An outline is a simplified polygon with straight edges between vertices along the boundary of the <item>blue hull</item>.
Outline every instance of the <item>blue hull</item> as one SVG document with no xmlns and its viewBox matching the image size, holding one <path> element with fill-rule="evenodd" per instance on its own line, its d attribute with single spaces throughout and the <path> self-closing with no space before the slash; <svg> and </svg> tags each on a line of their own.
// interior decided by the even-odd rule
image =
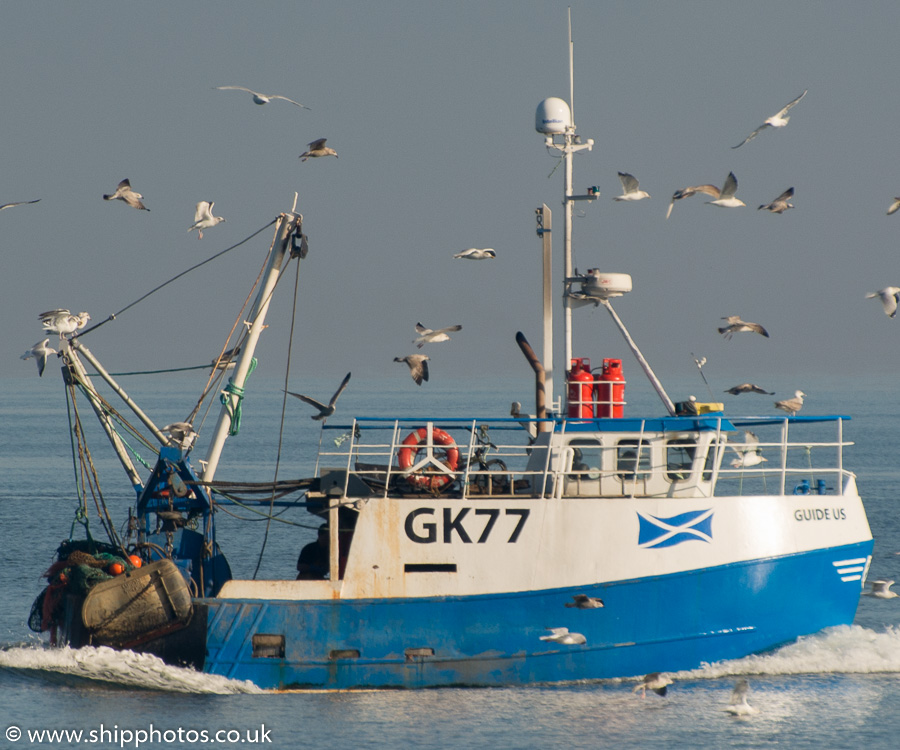
<svg viewBox="0 0 900 750">
<path fill-rule="evenodd" d="M 251 681 L 262 688 L 414 688 L 457 685 L 491 686 L 632 676 L 654 671 L 677 671 L 770 649 L 821 629 L 853 622 L 860 594 L 860 580 L 842 580 L 835 562 L 869 557 L 874 543 L 869 542 L 676 574 L 582 587 L 485 596 L 414 599 L 284 601 L 205 599 L 208 615 L 205 672 Z M 584 645 L 566 645 L 540 640 L 555 626 L 586 636 Z M 575 593 L 602 598 L 606 606 L 594 609 L 566 608 Z M 283 642 L 283 657 L 278 649 L 254 653 L 253 636 L 259 633 Z"/>
</svg>

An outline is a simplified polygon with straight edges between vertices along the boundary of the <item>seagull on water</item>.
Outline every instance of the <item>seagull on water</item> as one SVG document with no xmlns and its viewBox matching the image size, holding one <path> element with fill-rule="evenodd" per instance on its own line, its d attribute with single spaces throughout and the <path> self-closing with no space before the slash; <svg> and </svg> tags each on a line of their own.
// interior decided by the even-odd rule
<svg viewBox="0 0 900 750">
<path fill-rule="evenodd" d="M 749 684 L 747 680 L 743 678 L 737 681 L 734 687 L 731 697 L 731 702 L 724 710 L 729 713 L 736 716 L 743 716 L 756 714 L 760 711 L 748 703 L 747 699 L 747 695 L 749 691 Z"/>
<path fill-rule="evenodd" d="M 744 442 L 741 446 L 735 445 L 730 446 L 738 456 L 731 462 L 731 466 L 735 468 L 750 468 L 768 460 L 761 455 L 759 447 L 759 439 L 756 434 L 748 430 L 744 432 Z"/>
<path fill-rule="evenodd" d="M 677 190 L 674 192 L 666 213 L 666 220 L 670 217 L 676 200 L 684 199 L 692 196 L 699 192 L 709 195 L 716 199 L 720 198 L 720 191 L 718 187 L 710 184 L 702 184 L 704 185 L 691 186 Z"/>
<path fill-rule="evenodd" d="M 718 207 L 741 207 L 746 205 L 744 202 L 736 198 L 735 195 L 737 188 L 737 181 L 733 172 L 730 172 L 725 181 L 719 195 L 714 200 L 705 202 Z"/>
<path fill-rule="evenodd" d="M 894 580 L 874 580 L 869 582 L 872 590 L 864 592 L 864 595 L 876 598 L 887 599 L 899 597 L 897 593 L 890 590 L 890 587 L 894 584 Z"/>
<path fill-rule="evenodd" d="M 796 390 L 794 398 L 784 400 L 775 402 L 775 407 L 786 412 L 791 416 L 793 416 L 803 407 L 803 399 L 806 394 L 799 390 Z"/>
<path fill-rule="evenodd" d="M 40 199 L 33 200 L 25 201 L 12 202 L 0 205 L 0 211 L 8 208 L 17 206 L 21 205 L 32 204 L 40 201 Z"/>
<path fill-rule="evenodd" d="M 334 414 L 336 407 L 336 402 L 346 387 L 352 374 L 349 371 L 338 388 L 332 396 L 328 404 L 324 404 L 310 397 L 297 393 L 285 391 L 287 393 L 318 409 L 320 413 L 310 416 L 314 420 L 325 420 L 329 417 Z"/>
<path fill-rule="evenodd" d="M 417 385 L 421 386 L 423 381 L 429 381 L 429 371 L 427 362 L 431 359 L 426 355 L 417 354 L 413 355 L 408 355 L 404 357 L 395 357 L 394 361 L 408 364 L 411 376 Z"/>
<path fill-rule="evenodd" d="M 577 594 L 572 597 L 574 601 L 565 603 L 565 608 L 591 609 L 604 607 L 604 603 L 602 599 L 594 597 L 591 597 L 585 594 Z"/>
<path fill-rule="evenodd" d="M 764 209 L 777 214 L 781 214 L 785 211 L 795 207 L 788 201 L 794 196 L 794 188 L 790 187 L 769 204 L 759 205 L 758 210 Z"/>
<path fill-rule="evenodd" d="M 64 334 L 73 333 L 84 327 L 91 318 L 87 312 L 80 312 L 76 314 L 72 314 L 68 309 L 57 309 L 41 313 L 38 316 L 43 328 L 48 331 L 57 332 L 62 339 Z"/>
<path fill-rule="evenodd" d="M 189 232 L 195 229 L 199 230 L 198 235 L 198 239 L 202 239 L 203 235 L 203 230 L 215 226 L 219 223 L 226 221 L 224 217 L 217 217 L 212 214 L 214 202 L 208 201 L 201 201 L 196 204 L 194 223 L 188 230 Z"/>
<path fill-rule="evenodd" d="M 549 635 L 540 636 L 540 640 L 566 645 L 579 645 L 587 643 L 584 635 L 579 633 L 571 632 L 565 627 L 546 628 L 545 629 L 550 631 Z"/>
<path fill-rule="evenodd" d="M 305 161 L 309 158 L 314 158 L 332 155 L 337 158 L 338 156 L 334 149 L 325 146 L 326 138 L 320 138 L 308 144 L 308 150 L 301 154 L 299 158 L 303 161 Z"/>
<path fill-rule="evenodd" d="M 639 189 L 639 181 L 632 175 L 628 173 L 618 172 L 619 178 L 622 184 L 623 194 L 614 198 L 615 201 L 637 201 L 650 197 L 649 193 Z"/>
<path fill-rule="evenodd" d="M 754 138 L 761 132 L 769 127 L 781 128 L 787 125 L 790 118 L 787 114 L 790 109 L 794 106 L 806 95 L 808 90 L 804 90 L 804 92 L 789 103 L 776 114 L 766 119 L 763 124 L 756 129 L 746 138 L 740 143 L 732 148 L 736 149 L 745 144 Z"/>
<path fill-rule="evenodd" d="M 645 697 L 648 689 L 653 691 L 661 696 L 665 696 L 667 692 L 667 687 L 674 682 L 664 673 L 654 672 L 648 673 L 638 685 L 634 687 L 632 692 L 642 691 L 642 697 Z"/>
<path fill-rule="evenodd" d="M 419 334 L 418 338 L 412 341 L 416 344 L 418 348 L 422 348 L 425 343 L 433 343 L 447 341 L 451 339 L 448 333 L 458 331 L 462 329 L 462 325 L 456 325 L 440 329 L 434 330 L 425 327 L 420 322 L 416 324 L 415 329 Z"/>
<path fill-rule="evenodd" d="M 900 301 L 900 288 L 891 286 L 881 289 L 876 292 L 867 294 L 865 298 L 880 298 L 886 315 L 892 318 L 896 317 L 898 306 L 898 301 Z"/>
<path fill-rule="evenodd" d="M 890 215 L 896 212 L 900 209 L 900 197 L 895 197 L 893 203 L 888 207 L 887 215 Z"/>
<path fill-rule="evenodd" d="M 47 363 L 48 359 L 51 354 L 57 354 L 56 350 L 49 347 L 50 338 L 47 338 L 42 341 L 37 343 L 30 349 L 20 356 L 22 360 L 26 360 L 30 358 L 34 358 L 37 364 L 37 368 L 40 376 L 42 376 Z"/>
<path fill-rule="evenodd" d="M 264 94 L 257 92 L 245 87 L 237 86 L 219 86 L 215 89 L 222 90 L 240 90 L 251 94 L 252 100 L 256 105 L 263 105 L 268 103 L 274 99 L 283 100 L 302 108 L 310 109 L 309 108 L 285 96 L 274 94 Z"/>
<path fill-rule="evenodd" d="M 734 315 L 721 318 L 729 324 L 727 326 L 718 328 L 718 332 L 724 335 L 726 339 L 730 340 L 734 333 L 741 332 L 753 332 L 758 333 L 766 337 L 770 337 L 768 333 L 760 324 L 742 321 L 739 315 Z"/>
<path fill-rule="evenodd" d="M 103 194 L 103 199 L 108 201 L 117 199 L 136 209 L 150 211 L 142 203 L 143 196 L 139 193 L 135 192 L 131 187 L 129 179 L 123 179 L 117 186 L 116 190 L 111 194 Z"/>
<path fill-rule="evenodd" d="M 452 258 L 463 259 L 471 259 L 476 260 L 497 258 L 494 250 L 490 248 L 481 249 L 475 248 L 469 248 L 461 252 L 454 254 Z"/>
<path fill-rule="evenodd" d="M 768 392 L 756 385 L 751 383 L 742 383 L 724 391 L 725 393 L 729 393 L 733 395 L 738 395 L 750 392 L 766 395 L 775 395 L 774 392 Z"/>
</svg>

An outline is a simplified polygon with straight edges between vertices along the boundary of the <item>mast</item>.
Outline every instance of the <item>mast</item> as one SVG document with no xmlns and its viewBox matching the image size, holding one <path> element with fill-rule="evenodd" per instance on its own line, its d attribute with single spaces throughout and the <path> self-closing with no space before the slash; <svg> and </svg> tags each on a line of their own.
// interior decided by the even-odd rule
<svg viewBox="0 0 900 750">
<path fill-rule="evenodd" d="M 263 329 L 266 316 L 274 289 L 286 260 L 291 256 L 287 251 L 290 238 L 298 230 L 303 218 L 293 212 L 280 215 L 276 229 L 276 235 L 269 263 L 264 274 L 264 281 L 252 309 L 248 334 L 243 346 L 230 381 L 228 390 L 223 391 L 223 403 L 215 431 L 208 450 L 203 478 L 204 481 L 212 481 L 219 461 L 224 444 L 231 430 L 234 410 L 238 408 L 257 343 Z"/>
</svg>

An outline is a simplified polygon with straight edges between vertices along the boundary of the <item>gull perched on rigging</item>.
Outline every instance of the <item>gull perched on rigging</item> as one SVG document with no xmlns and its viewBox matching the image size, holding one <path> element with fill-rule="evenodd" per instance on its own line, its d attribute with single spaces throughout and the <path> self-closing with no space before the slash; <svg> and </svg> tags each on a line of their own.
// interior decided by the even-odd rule
<svg viewBox="0 0 900 750">
<path fill-rule="evenodd" d="M 301 154 L 300 157 L 301 161 L 305 161 L 309 158 L 314 158 L 323 157 L 331 155 L 339 157 L 334 149 L 325 146 L 327 138 L 320 138 L 308 144 L 308 150 Z"/>
<path fill-rule="evenodd" d="M 702 184 L 704 185 L 691 186 L 680 189 L 674 192 L 668 207 L 666 215 L 666 220 L 671 216 L 675 201 L 687 198 L 692 196 L 699 192 L 706 194 L 718 199 L 720 195 L 720 191 L 718 187 L 710 184 Z"/>
<path fill-rule="evenodd" d="M 769 338 L 768 332 L 760 325 L 756 323 L 748 322 L 742 320 L 738 314 L 721 318 L 729 324 L 727 326 L 718 328 L 718 332 L 730 340 L 734 333 L 741 332 L 754 332 Z"/>
<path fill-rule="evenodd" d="M 123 179 L 117 186 L 116 190 L 111 194 L 103 194 L 103 199 L 108 201 L 117 199 L 136 209 L 150 211 L 142 203 L 143 196 L 139 193 L 135 192 L 131 187 L 129 179 Z"/>
<path fill-rule="evenodd" d="M 188 422 L 175 422 L 162 427 L 160 431 L 164 433 L 168 433 L 172 442 L 179 445 L 184 449 L 189 448 L 198 435 L 193 429 L 192 424 Z"/>
<path fill-rule="evenodd" d="M 87 312 L 80 312 L 77 314 L 73 314 L 67 309 L 57 309 L 40 313 L 38 317 L 42 324 L 42 327 L 46 330 L 58 333 L 62 339 L 64 334 L 73 333 L 84 327 L 91 318 Z"/>
<path fill-rule="evenodd" d="M 639 181 L 632 175 L 628 173 L 618 172 L 619 178 L 622 184 L 623 194 L 614 198 L 615 201 L 636 201 L 651 197 L 648 192 L 639 189 Z"/>
<path fill-rule="evenodd" d="M 799 390 L 796 390 L 793 398 L 775 402 L 775 407 L 786 412 L 791 416 L 793 416 L 803 407 L 803 399 L 806 394 Z"/>
<path fill-rule="evenodd" d="M 226 221 L 224 217 L 217 217 L 212 214 L 214 202 L 206 201 L 201 201 L 196 204 L 194 223 L 188 230 L 188 232 L 198 228 L 198 239 L 202 239 L 203 235 L 203 230 L 215 226 L 219 223 Z"/>
<path fill-rule="evenodd" d="M 737 680 L 731 696 L 731 702 L 724 710 L 729 713 L 736 716 L 756 715 L 759 711 L 756 707 L 750 705 L 747 700 L 747 695 L 749 691 L 749 682 L 744 678 Z"/>
<path fill-rule="evenodd" d="M 429 381 L 429 371 L 427 362 L 431 359 L 426 355 L 417 354 L 413 355 L 408 355 L 404 357 L 395 357 L 393 361 L 407 364 L 409 368 L 411 376 L 417 385 L 421 386 L 423 381 Z"/>
<path fill-rule="evenodd" d="M 661 696 L 665 696 L 667 692 L 667 687 L 674 683 L 666 674 L 657 672 L 648 673 L 638 685 L 634 687 L 632 692 L 642 691 L 642 697 L 645 697 L 648 689 L 653 691 Z"/>
<path fill-rule="evenodd" d="M 579 645 L 587 643 L 584 635 L 579 633 L 571 632 L 565 627 L 548 628 L 545 629 L 550 631 L 549 635 L 540 636 L 540 640 L 547 641 L 564 645 Z"/>
<path fill-rule="evenodd" d="M 794 188 L 790 187 L 769 204 L 759 205 L 758 210 L 764 209 L 777 214 L 781 214 L 785 211 L 795 207 L 789 202 L 794 194 Z"/>
<path fill-rule="evenodd" d="M 50 339 L 47 338 L 42 341 L 35 344 L 32 348 L 21 355 L 21 360 L 26 360 L 30 358 L 34 358 L 37 364 L 37 368 L 40 376 L 42 376 L 47 363 L 48 359 L 51 354 L 56 354 L 57 352 L 49 346 Z"/>
<path fill-rule="evenodd" d="M 452 258 L 463 259 L 471 259 L 476 260 L 497 258 L 494 250 L 490 248 L 478 249 L 480 248 L 469 248 L 461 252 L 454 254 Z"/>
<path fill-rule="evenodd" d="M 215 89 L 222 90 L 240 90 L 251 94 L 252 100 L 256 105 L 263 105 L 268 103 L 274 99 L 283 100 L 302 108 L 310 109 L 309 108 L 285 96 L 274 94 L 264 94 L 257 92 L 245 87 L 237 86 L 219 86 Z"/>
<path fill-rule="evenodd" d="M 328 404 L 324 404 L 310 397 L 297 393 L 285 391 L 287 393 L 318 409 L 320 413 L 310 416 L 314 420 L 324 420 L 334 414 L 336 407 L 336 402 L 346 387 L 352 374 L 349 371 L 338 388 L 332 396 Z"/>
<path fill-rule="evenodd" d="M 759 439 L 756 434 L 748 430 L 744 432 L 744 442 L 741 446 L 735 445 L 730 446 L 738 456 L 731 462 L 731 466 L 735 468 L 747 468 L 758 465 L 769 460 L 761 455 L 759 447 Z"/>
<path fill-rule="evenodd" d="M 805 89 L 804 92 L 789 103 L 776 114 L 766 119 L 763 124 L 756 129 L 746 138 L 740 143 L 732 148 L 736 149 L 745 144 L 754 138 L 761 132 L 769 127 L 781 128 L 787 125 L 790 118 L 787 114 L 790 109 L 794 106 L 808 93 Z"/>
<path fill-rule="evenodd" d="M 742 383 L 724 391 L 733 395 L 738 395 L 750 392 L 766 395 L 775 395 L 774 392 L 768 392 L 756 385 L 751 383 Z"/>
<path fill-rule="evenodd" d="M 17 206 L 21 205 L 32 204 L 40 201 L 40 199 L 33 200 L 25 201 L 12 202 L 0 205 L 0 211 L 8 208 Z"/>
<path fill-rule="evenodd" d="M 900 288 L 890 286 L 882 289 L 876 292 L 867 294 L 865 298 L 878 298 L 881 300 L 885 314 L 892 318 L 896 316 L 898 307 L 898 301 L 900 301 Z"/>
<path fill-rule="evenodd" d="M 890 587 L 894 584 L 894 580 L 875 580 L 869 581 L 871 588 L 871 590 L 864 592 L 864 595 L 876 598 L 887 599 L 899 597 L 897 593 L 890 590 Z"/>
<path fill-rule="evenodd" d="M 737 181 L 733 172 L 730 172 L 725 181 L 719 195 L 714 200 L 705 202 L 718 207 L 741 207 L 747 205 L 742 201 L 736 198 L 735 195 L 737 188 Z"/>
<path fill-rule="evenodd" d="M 448 333 L 458 331 L 462 329 L 462 325 L 456 325 L 434 330 L 427 328 L 420 323 L 416 323 L 415 330 L 419 333 L 419 337 L 413 341 L 421 349 L 425 343 L 433 343 L 447 341 L 451 339 Z"/>
</svg>

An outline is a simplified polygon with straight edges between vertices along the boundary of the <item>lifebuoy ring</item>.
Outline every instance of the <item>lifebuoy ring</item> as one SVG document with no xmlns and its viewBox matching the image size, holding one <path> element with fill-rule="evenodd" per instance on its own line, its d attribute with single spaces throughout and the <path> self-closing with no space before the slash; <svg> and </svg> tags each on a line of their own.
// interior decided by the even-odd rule
<svg viewBox="0 0 900 750">
<path fill-rule="evenodd" d="M 436 492 L 454 480 L 454 473 L 458 467 L 459 457 L 459 451 L 453 438 L 447 433 L 437 428 L 432 428 L 432 440 L 434 445 L 438 445 L 444 448 L 444 456 L 443 460 L 434 457 L 433 462 L 417 471 L 407 474 L 407 480 L 414 488 L 426 488 Z M 405 472 L 413 466 L 417 455 L 421 448 L 422 441 L 427 441 L 428 431 L 427 427 L 421 427 L 409 434 L 402 442 L 403 446 L 398 452 L 398 465 Z M 439 467 L 445 467 L 445 471 Z"/>
</svg>

